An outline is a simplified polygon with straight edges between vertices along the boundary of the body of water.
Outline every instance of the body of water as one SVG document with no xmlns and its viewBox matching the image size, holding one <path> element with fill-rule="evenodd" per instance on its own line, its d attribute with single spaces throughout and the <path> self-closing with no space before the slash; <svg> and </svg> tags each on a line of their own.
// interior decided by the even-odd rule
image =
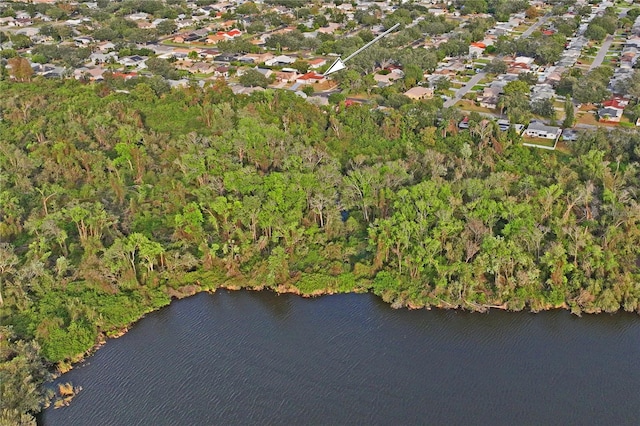
<svg viewBox="0 0 640 426">
<path fill-rule="evenodd" d="M 60 379 L 84 388 L 67 408 L 45 410 L 39 421 L 45 425 L 92 425 L 367 424 L 411 425 L 426 424 L 616 424 L 640 425 L 640 317 L 628 314 L 575 317 L 566 312 L 522 313 L 492 312 L 484 314 L 449 311 L 418 311 L 394 310 L 370 294 L 335 295 L 309 299 L 266 292 L 220 291 L 214 294 L 201 294 L 177 302 L 144 318 L 123 337 L 108 341 L 95 355 Z"/>
</svg>

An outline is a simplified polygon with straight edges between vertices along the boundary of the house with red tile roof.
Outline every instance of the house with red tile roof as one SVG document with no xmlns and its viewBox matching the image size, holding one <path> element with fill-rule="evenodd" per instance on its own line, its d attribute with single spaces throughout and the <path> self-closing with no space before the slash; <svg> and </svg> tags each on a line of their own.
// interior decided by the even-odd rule
<svg viewBox="0 0 640 426">
<path fill-rule="evenodd" d="M 482 55 L 487 46 L 484 43 L 480 42 L 474 42 L 470 44 L 469 49 L 469 56 L 474 57 L 478 57 Z"/>
<path fill-rule="evenodd" d="M 224 37 L 224 39 L 228 39 L 229 40 L 237 37 L 241 35 L 242 33 L 240 30 L 236 29 L 231 29 L 233 30 L 225 31 L 218 31 L 216 34 L 217 36 Z"/>
<path fill-rule="evenodd" d="M 604 107 L 610 107 L 614 108 L 623 109 L 629 104 L 629 100 L 624 98 L 620 96 L 615 96 L 607 100 L 602 103 Z"/>
<path fill-rule="evenodd" d="M 311 84 L 323 82 L 325 81 L 325 77 L 321 74 L 319 74 L 315 72 L 310 72 L 300 76 L 296 79 L 296 83 L 305 84 Z"/>
<path fill-rule="evenodd" d="M 137 73 L 135 72 L 114 72 L 110 75 L 113 77 L 118 78 L 123 78 L 124 80 L 128 80 L 137 76 Z"/>
</svg>

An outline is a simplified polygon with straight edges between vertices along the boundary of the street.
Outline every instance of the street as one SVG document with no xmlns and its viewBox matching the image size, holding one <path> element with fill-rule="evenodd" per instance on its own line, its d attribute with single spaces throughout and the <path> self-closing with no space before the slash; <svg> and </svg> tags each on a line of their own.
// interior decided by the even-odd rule
<svg viewBox="0 0 640 426">
<path fill-rule="evenodd" d="M 613 35 L 608 35 L 607 37 L 601 46 L 594 60 L 590 66 L 589 71 L 601 65 L 602 64 L 609 49 L 614 39 Z"/>
<path fill-rule="evenodd" d="M 454 106 L 457 102 L 461 100 L 466 93 L 468 92 L 486 76 L 486 72 L 480 72 L 473 76 L 462 88 L 458 89 L 454 97 L 448 100 L 444 103 L 444 107 L 446 108 Z"/>
<path fill-rule="evenodd" d="M 536 29 L 542 25 L 549 19 L 550 15 L 544 15 L 538 19 L 536 23 L 535 23 L 521 34 L 519 38 L 525 38 L 532 34 Z"/>
<path fill-rule="evenodd" d="M 467 84 L 458 90 L 453 98 L 448 100 L 444 103 L 444 107 L 451 107 L 453 106 L 464 97 L 465 94 L 467 93 L 486 76 L 486 73 L 480 72 L 472 77 Z M 550 15 L 546 15 L 539 18 L 534 24 L 521 34 L 520 38 L 525 38 L 532 34 L 535 30 L 546 22 Z"/>
</svg>

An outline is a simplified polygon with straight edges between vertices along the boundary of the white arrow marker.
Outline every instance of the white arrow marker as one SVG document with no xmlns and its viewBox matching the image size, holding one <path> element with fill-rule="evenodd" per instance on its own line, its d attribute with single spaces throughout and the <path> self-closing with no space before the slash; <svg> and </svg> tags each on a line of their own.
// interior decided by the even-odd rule
<svg viewBox="0 0 640 426">
<path fill-rule="evenodd" d="M 328 75 L 346 68 L 345 62 L 346 62 L 376 42 L 390 33 L 397 28 L 401 24 L 397 23 L 389 29 L 372 40 L 354 52 L 343 60 L 339 56 L 336 60 L 323 75 L 326 76 Z"/>
<path fill-rule="evenodd" d="M 340 59 L 342 58 L 337 58 L 334 63 L 330 66 L 324 74 L 324 77 L 328 75 L 346 68 L 346 66 L 342 60 Z"/>
</svg>

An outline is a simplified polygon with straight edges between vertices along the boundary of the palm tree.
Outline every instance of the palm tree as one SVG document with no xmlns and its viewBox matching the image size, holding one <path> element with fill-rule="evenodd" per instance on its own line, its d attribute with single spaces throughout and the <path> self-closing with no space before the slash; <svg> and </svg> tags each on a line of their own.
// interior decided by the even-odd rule
<svg viewBox="0 0 640 426">
<path fill-rule="evenodd" d="M 508 102 L 505 95 L 501 95 L 503 96 L 499 96 L 498 101 L 496 106 L 500 109 L 500 117 L 503 118 L 504 118 L 504 110 Z"/>
</svg>

